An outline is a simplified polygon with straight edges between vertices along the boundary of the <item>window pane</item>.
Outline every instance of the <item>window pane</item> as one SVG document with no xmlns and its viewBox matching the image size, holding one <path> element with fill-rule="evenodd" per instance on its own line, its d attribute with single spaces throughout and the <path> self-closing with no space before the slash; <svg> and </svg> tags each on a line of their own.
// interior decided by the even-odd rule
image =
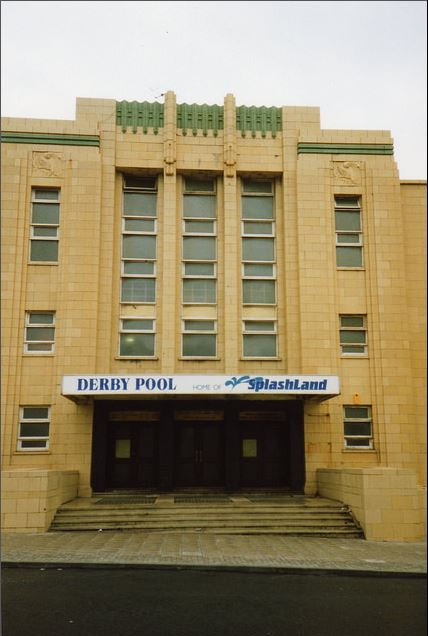
<svg viewBox="0 0 428 636">
<path fill-rule="evenodd" d="M 185 221 L 185 233 L 202 233 L 214 234 L 214 221 Z"/>
<path fill-rule="evenodd" d="M 30 343 L 26 344 L 26 348 L 27 352 L 43 351 L 47 351 L 49 352 L 53 350 L 53 344 L 49 343 L 37 343 L 33 344 Z"/>
<path fill-rule="evenodd" d="M 243 302 L 246 304 L 250 303 L 257 304 L 275 304 L 275 281 L 257 280 L 243 280 Z"/>
<path fill-rule="evenodd" d="M 244 357 L 276 357 L 276 335 L 263 335 L 244 335 L 244 352 L 243 350 Z"/>
<path fill-rule="evenodd" d="M 242 238 L 243 260 L 250 261 L 274 261 L 274 239 L 262 238 Z"/>
<path fill-rule="evenodd" d="M 143 319 L 139 320 L 131 319 L 123 319 L 122 322 L 122 330 L 135 330 L 139 331 L 144 330 L 153 330 L 153 320 L 149 320 Z"/>
<path fill-rule="evenodd" d="M 33 448 L 37 448 L 41 449 L 47 447 L 47 441 L 43 440 L 44 441 L 38 440 L 31 440 L 26 441 L 24 440 L 20 442 L 20 447 L 22 448 L 26 448 L 30 449 Z"/>
<path fill-rule="evenodd" d="M 35 261 L 58 262 L 58 241 L 31 240 L 31 245 L 30 260 Z"/>
<path fill-rule="evenodd" d="M 365 344 L 366 340 L 366 335 L 365 331 L 356 331 L 349 330 L 345 331 L 340 331 L 340 342 L 344 344 L 350 344 L 348 343 L 354 344 L 356 343 Z"/>
<path fill-rule="evenodd" d="M 33 226 L 32 231 L 33 229 L 33 236 L 36 237 L 57 237 L 58 233 L 58 228 L 56 227 L 41 226 L 43 227 L 35 226 Z"/>
<path fill-rule="evenodd" d="M 198 279 L 185 279 L 183 282 L 183 303 L 216 303 L 216 280 Z"/>
<path fill-rule="evenodd" d="M 187 331 L 214 331 L 214 321 L 208 320 L 185 320 L 184 323 L 184 329 Z"/>
<path fill-rule="evenodd" d="M 347 345 L 343 345 L 342 348 L 342 353 L 363 354 L 365 353 L 365 347 L 363 346 L 353 345 L 355 346 Z"/>
<path fill-rule="evenodd" d="M 357 197 L 344 197 L 336 196 L 335 199 L 335 203 L 336 207 L 359 207 L 359 198 Z"/>
<path fill-rule="evenodd" d="M 46 327 L 27 327 L 26 334 L 26 339 L 32 341 L 54 341 L 54 333 L 55 329 Z"/>
<path fill-rule="evenodd" d="M 345 409 L 345 417 L 348 419 L 368 419 L 369 417 L 369 411 L 368 407 L 362 407 L 346 406 Z"/>
<path fill-rule="evenodd" d="M 355 243 L 359 244 L 361 241 L 361 236 L 360 234 L 356 234 L 348 233 L 349 234 L 338 233 L 337 236 L 337 243 Z"/>
<path fill-rule="evenodd" d="M 337 247 L 336 250 L 337 262 L 337 266 L 342 267 L 362 267 L 362 247 Z"/>
<path fill-rule="evenodd" d="M 130 176 L 124 175 L 125 185 L 126 188 L 135 188 L 152 189 L 156 189 L 156 176 L 144 176 L 146 177 Z"/>
<path fill-rule="evenodd" d="M 273 228 L 272 223 L 266 222 L 244 222 L 244 234 L 262 234 L 273 235 Z"/>
<path fill-rule="evenodd" d="M 336 230 L 348 231 L 357 230 L 361 230 L 360 217 L 360 212 L 358 211 L 353 212 L 337 211 L 335 212 L 336 224 Z"/>
<path fill-rule="evenodd" d="M 273 185 L 272 181 L 260 181 L 256 180 L 244 179 L 243 182 L 243 191 L 250 193 L 264 193 L 271 194 Z"/>
<path fill-rule="evenodd" d="M 155 221 L 150 219 L 125 219 L 124 227 L 125 231 L 150 232 L 155 232 Z"/>
<path fill-rule="evenodd" d="M 250 196 L 252 197 L 242 196 L 242 218 L 247 219 L 273 219 L 273 197 L 264 197 Z"/>
<path fill-rule="evenodd" d="M 120 334 L 120 356 L 154 356 L 154 334 L 140 334 L 136 333 L 134 334 Z"/>
<path fill-rule="evenodd" d="M 57 200 L 59 199 L 59 191 L 55 190 L 42 190 L 36 189 L 32 192 L 34 192 L 34 198 L 36 199 Z"/>
<path fill-rule="evenodd" d="M 145 275 L 150 275 L 154 273 L 154 262 L 140 262 L 124 261 L 124 274 Z"/>
<path fill-rule="evenodd" d="M 214 269 L 215 267 L 213 263 L 185 263 L 185 275 L 198 275 L 213 276 L 215 272 Z"/>
<path fill-rule="evenodd" d="M 273 277 L 273 265 L 269 264 L 263 264 L 246 263 L 244 266 L 244 276 L 261 277 Z"/>
<path fill-rule="evenodd" d="M 49 422 L 43 423 L 27 423 L 21 422 L 20 427 L 20 437 L 49 437 Z"/>
<path fill-rule="evenodd" d="M 242 457 L 248 458 L 251 457 L 257 457 L 257 439 L 243 439 L 242 442 Z"/>
<path fill-rule="evenodd" d="M 51 224 L 58 225 L 59 221 L 59 204 L 53 204 L 33 203 L 32 214 L 32 223 Z"/>
<path fill-rule="evenodd" d="M 156 236 L 130 235 L 123 235 L 123 256 L 127 258 L 156 258 Z"/>
<path fill-rule="evenodd" d="M 209 237 L 183 237 L 183 258 L 193 260 L 215 260 L 216 256 L 216 239 Z"/>
<path fill-rule="evenodd" d="M 363 439 L 353 438 L 349 438 L 351 439 L 346 439 L 346 446 L 349 447 L 371 447 L 371 441 L 369 438 Z"/>
<path fill-rule="evenodd" d="M 216 197 L 212 196 L 184 195 L 183 200 L 183 217 L 197 218 L 199 217 L 206 218 L 216 218 Z"/>
<path fill-rule="evenodd" d="M 244 321 L 245 331 L 275 331 L 275 326 L 274 322 L 270 321 Z"/>
<path fill-rule="evenodd" d="M 143 216 L 154 217 L 156 216 L 157 194 L 134 192 L 124 192 L 124 215 L 137 216 Z"/>
<path fill-rule="evenodd" d="M 155 302 L 155 280 L 150 278 L 126 278 L 122 280 L 122 302 Z"/>
<path fill-rule="evenodd" d="M 363 327 L 364 325 L 364 317 L 362 316 L 341 316 L 340 318 L 341 326 L 344 327 Z"/>
<path fill-rule="evenodd" d="M 214 179 L 205 179 L 185 178 L 185 192 L 214 192 L 214 183 L 215 183 Z"/>
<path fill-rule="evenodd" d="M 48 419 L 48 415 L 49 409 L 46 407 L 23 407 L 23 418 L 28 419 Z"/>
<path fill-rule="evenodd" d="M 28 316 L 28 320 L 30 324 L 53 324 L 53 314 L 45 313 L 30 313 Z"/>
<path fill-rule="evenodd" d="M 359 436 L 364 435 L 371 436 L 371 422 L 345 422 L 344 427 L 345 435 L 354 435 Z"/>
<path fill-rule="evenodd" d="M 216 356 L 216 335 L 188 334 L 183 334 L 183 356 Z"/>
</svg>

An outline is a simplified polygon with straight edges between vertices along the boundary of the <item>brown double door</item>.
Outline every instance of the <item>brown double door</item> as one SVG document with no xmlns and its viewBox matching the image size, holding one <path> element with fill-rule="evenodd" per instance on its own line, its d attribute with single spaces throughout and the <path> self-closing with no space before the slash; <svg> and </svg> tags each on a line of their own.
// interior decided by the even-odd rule
<svg viewBox="0 0 428 636">
<path fill-rule="evenodd" d="M 219 487 L 224 485 L 224 429 L 223 422 L 217 421 L 212 422 L 206 421 L 186 422 L 176 422 L 175 429 L 175 456 L 174 485 L 178 487 Z"/>
<path fill-rule="evenodd" d="M 109 456 L 107 481 L 110 487 L 119 488 L 152 487 L 157 485 L 158 479 L 158 422 L 135 423 L 115 423 L 110 424 L 108 450 Z"/>
</svg>

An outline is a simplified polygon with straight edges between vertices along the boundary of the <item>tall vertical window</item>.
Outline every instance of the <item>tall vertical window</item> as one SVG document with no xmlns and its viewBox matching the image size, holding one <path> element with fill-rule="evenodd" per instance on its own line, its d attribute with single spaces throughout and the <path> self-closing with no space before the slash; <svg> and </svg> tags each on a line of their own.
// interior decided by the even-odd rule
<svg viewBox="0 0 428 636">
<path fill-rule="evenodd" d="M 54 351 L 55 333 L 55 312 L 26 312 L 25 336 L 24 343 L 24 353 L 41 354 L 51 353 Z"/>
<path fill-rule="evenodd" d="M 362 315 L 340 315 L 340 339 L 341 353 L 344 355 L 363 355 L 367 354 L 367 339 L 366 318 Z"/>
<path fill-rule="evenodd" d="M 20 416 L 18 432 L 17 450 L 22 451 L 40 451 L 47 450 L 49 446 L 50 412 L 50 407 L 44 406 L 24 406 L 20 408 Z"/>
<path fill-rule="evenodd" d="M 151 319 L 125 319 L 121 319 L 119 354 L 123 357 L 139 358 L 148 357 L 153 357 L 155 353 L 155 321 Z"/>
<path fill-rule="evenodd" d="M 336 262 L 338 267 L 363 267 L 363 243 L 360 202 L 360 197 L 353 197 L 335 196 L 335 216 L 336 238 Z"/>
<path fill-rule="evenodd" d="M 369 449 L 373 449 L 372 418 L 370 406 L 344 406 L 344 432 L 345 448 Z"/>
<path fill-rule="evenodd" d="M 216 237 L 217 233 L 216 220 L 216 184 L 214 178 L 186 178 L 184 180 L 183 207 L 183 247 L 182 251 L 183 265 L 183 279 L 182 298 L 184 304 L 217 304 L 217 291 L 216 270 L 217 248 Z"/>
<path fill-rule="evenodd" d="M 276 304 L 275 235 L 274 200 L 273 181 L 265 181 L 244 179 L 242 182 L 241 211 L 243 298 L 243 304 L 257 304 L 272 305 Z"/>
<path fill-rule="evenodd" d="M 60 213 L 60 191 L 57 189 L 52 189 L 32 188 L 32 195 L 31 227 L 30 232 L 30 262 L 37 262 L 54 263 L 58 262 L 59 227 Z"/>
<path fill-rule="evenodd" d="M 124 176 L 122 227 L 122 253 L 121 302 L 134 304 L 141 303 L 154 303 L 156 299 L 156 285 L 157 195 L 157 182 L 156 177 L 138 177 Z"/>
</svg>

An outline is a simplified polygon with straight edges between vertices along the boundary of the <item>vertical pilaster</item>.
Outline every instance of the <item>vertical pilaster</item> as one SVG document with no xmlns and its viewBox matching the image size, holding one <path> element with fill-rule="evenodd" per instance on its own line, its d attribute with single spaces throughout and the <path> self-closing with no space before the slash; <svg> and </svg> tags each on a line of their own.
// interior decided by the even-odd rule
<svg viewBox="0 0 428 636">
<path fill-rule="evenodd" d="M 225 296 L 224 311 L 224 340 L 227 345 L 224 352 L 225 362 L 225 373 L 238 373 L 238 368 L 240 335 L 239 320 L 240 313 L 239 308 L 240 290 L 239 281 L 239 216 L 237 208 L 236 146 L 236 107 L 234 95 L 227 94 L 224 101 L 224 292 Z"/>
<path fill-rule="evenodd" d="M 158 340 L 158 353 L 162 358 L 162 373 L 173 373 L 175 369 L 176 351 L 176 339 L 171 336 L 176 333 L 177 297 L 177 237 L 176 170 L 176 96 L 171 90 L 165 94 L 164 111 L 164 173 L 163 192 L 162 229 L 162 253 L 158 257 L 158 263 L 162 262 L 162 285 L 159 291 L 158 302 L 161 308 L 161 329 Z"/>
</svg>

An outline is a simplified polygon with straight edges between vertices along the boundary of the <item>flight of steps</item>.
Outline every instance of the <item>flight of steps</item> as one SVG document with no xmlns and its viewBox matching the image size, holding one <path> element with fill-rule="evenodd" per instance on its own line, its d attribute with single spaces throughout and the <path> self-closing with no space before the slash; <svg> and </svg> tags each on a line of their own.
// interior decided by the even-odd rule
<svg viewBox="0 0 428 636">
<path fill-rule="evenodd" d="M 258 497 L 252 499 L 248 496 L 232 496 L 228 498 L 190 498 L 191 502 L 173 496 L 136 499 L 124 497 L 112 498 L 116 503 L 109 503 L 110 499 L 101 496 L 90 500 L 77 499 L 60 507 L 50 527 L 49 531 L 104 531 L 113 530 L 172 533 L 205 533 L 234 535 L 276 535 L 351 538 L 364 538 L 363 532 L 352 516 L 347 506 L 337 501 L 316 497 L 295 496 L 271 499 Z"/>
</svg>

